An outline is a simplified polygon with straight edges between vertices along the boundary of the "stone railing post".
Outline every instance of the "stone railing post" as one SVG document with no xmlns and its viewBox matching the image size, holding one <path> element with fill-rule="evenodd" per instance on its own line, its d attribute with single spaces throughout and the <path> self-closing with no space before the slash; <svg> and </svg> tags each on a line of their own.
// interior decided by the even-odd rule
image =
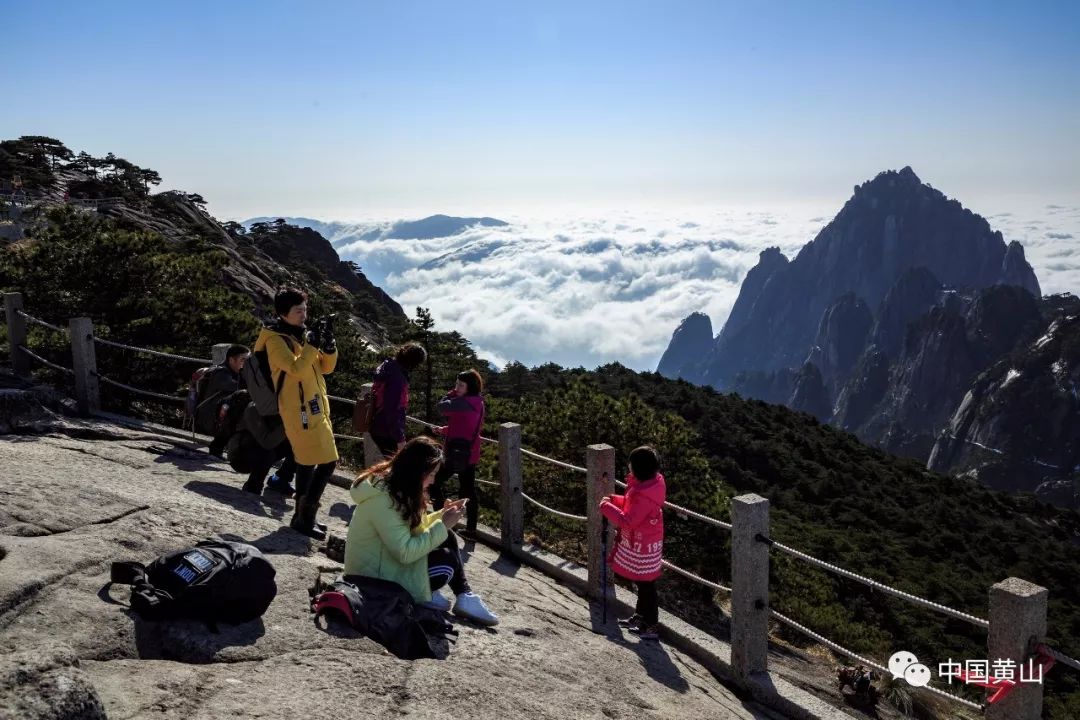
<svg viewBox="0 0 1080 720">
<path fill-rule="evenodd" d="M 19 347 L 25 345 L 27 336 L 27 324 L 24 318 L 17 313 L 23 309 L 23 295 L 19 293 L 4 293 L 4 300 L 11 367 L 16 376 L 29 379 L 31 375 L 30 358 L 20 351 Z"/>
<path fill-rule="evenodd" d="M 72 353 L 76 399 L 79 412 L 82 416 L 90 416 L 100 410 L 100 397 L 99 382 L 96 369 L 96 357 L 93 339 L 93 325 L 91 319 L 86 317 L 77 317 L 69 320 L 69 333 Z"/>
<path fill-rule="evenodd" d="M 605 444 L 594 444 L 587 447 L 586 462 L 587 506 L 586 511 L 588 530 L 588 596 L 594 599 L 601 599 L 605 587 L 609 598 L 614 596 L 611 567 L 604 564 L 603 551 L 603 517 L 599 509 L 600 499 L 614 492 L 615 451 L 612 446 Z M 607 546 L 610 552 L 614 535 L 614 528 L 608 527 Z M 606 567 L 606 578 L 603 571 Z"/>
<path fill-rule="evenodd" d="M 369 430 L 362 433 L 363 441 L 364 467 L 368 468 L 382 461 L 384 458 L 378 446 L 373 439 Z M 373 393 L 373 383 L 367 383 L 361 386 L 360 399 L 368 397 Z"/>
<path fill-rule="evenodd" d="M 520 551 L 523 543 L 523 510 L 522 487 L 523 477 L 521 447 L 521 425 L 513 423 L 504 423 L 499 426 L 498 438 L 499 442 L 499 464 L 502 548 L 508 553 L 514 555 Z"/>
<path fill-rule="evenodd" d="M 986 706 L 984 717 L 990 720 L 1038 720 L 1042 717 L 1043 699 L 1043 685 L 1041 680 L 1025 682 L 1039 677 L 1039 666 L 1035 662 L 1033 674 L 1028 658 L 1037 643 L 1044 642 L 1047 628 L 1048 589 L 1017 578 L 1008 578 L 990 587 L 989 603 L 988 659 L 992 666 L 996 660 L 1011 659 L 1015 664 L 1015 678 L 1018 682 L 1014 690 L 999 702 Z"/>
<path fill-rule="evenodd" d="M 732 667 L 737 677 L 745 680 L 751 673 L 767 671 L 767 660 L 769 607 L 769 549 L 767 544 L 757 539 L 758 535 L 769 537 L 769 500 L 754 494 L 746 494 L 732 499 L 732 586 L 731 653 Z"/>
<path fill-rule="evenodd" d="M 212 364 L 217 365 L 221 364 L 225 362 L 228 349 L 233 345 L 229 343 L 217 343 L 212 346 L 211 353 Z"/>
</svg>

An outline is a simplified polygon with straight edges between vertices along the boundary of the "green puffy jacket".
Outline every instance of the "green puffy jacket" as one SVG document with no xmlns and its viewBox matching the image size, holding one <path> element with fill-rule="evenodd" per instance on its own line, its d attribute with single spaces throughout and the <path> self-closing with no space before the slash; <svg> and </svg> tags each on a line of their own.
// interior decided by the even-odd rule
<svg viewBox="0 0 1080 720">
<path fill-rule="evenodd" d="M 398 583 L 410 593 L 417 602 L 428 602 L 431 598 L 427 561 L 428 554 L 442 544 L 448 537 L 448 530 L 442 522 L 442 511 L 426 514 L 418 528 L 410 529 L 408 523 L 394 506 L 389 494 L 381 485 L 366 479 L 351 490 L 351 496 L 356 505 L 350 524 L 346 540 L 344 570 L 346 575 L 354 574 L 384 579 Z"/>
</svg>

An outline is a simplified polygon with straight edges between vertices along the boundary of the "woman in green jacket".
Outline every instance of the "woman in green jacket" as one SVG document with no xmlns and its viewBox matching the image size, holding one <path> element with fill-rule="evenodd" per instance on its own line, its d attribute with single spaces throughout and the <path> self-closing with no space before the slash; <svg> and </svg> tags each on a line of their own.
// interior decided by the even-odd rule
<svg viewBox="0 0 1080 720">
<path fill-rule="evenodd" d="M 352 485 L 351 495 L 356 505 L 349 527 L 345 550 L 344 574 L 368 576 L 397 582 L 418 602 L 442 611 L 451 610 L 450 602 L 437 591 L 445 584 L 457 595 L 451 612 L 483 625 L 496 625 L 500 620 L 469 587 L 459 555 L 457 540 L 451 529 L 461 518 L 467 500 L 447 501 L 439 511 L 427 512 L 427 492 L 441 466 L 443 457 L 440 445 L 428 437 L 417 437 L 407 443 L 391 460 L 375 465 L 357 478 Z"/>
</svg>

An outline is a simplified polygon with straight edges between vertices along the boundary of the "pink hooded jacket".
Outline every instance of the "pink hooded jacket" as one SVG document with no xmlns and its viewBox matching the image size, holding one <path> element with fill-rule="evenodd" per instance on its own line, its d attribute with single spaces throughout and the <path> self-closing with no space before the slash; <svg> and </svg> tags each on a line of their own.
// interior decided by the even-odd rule
<svg viewBox="0 0 1080 720">
<path fill-rule="evenodd" d="M 650 581 L 660 577 L 664 534 L 662 507 L 666 499 L 666 484 L 662 474 L 658 473 L 655 477 L 643 483 L 632 474 L 626 477 L 627 489 L 625 495 L 612 495 L 609 501 L 601 502 L 600 509 L 603 515 L 618 528 L 618 534 L 612 558 L 612 569 L 621 576 L 632 581 Z"/>
</svg>

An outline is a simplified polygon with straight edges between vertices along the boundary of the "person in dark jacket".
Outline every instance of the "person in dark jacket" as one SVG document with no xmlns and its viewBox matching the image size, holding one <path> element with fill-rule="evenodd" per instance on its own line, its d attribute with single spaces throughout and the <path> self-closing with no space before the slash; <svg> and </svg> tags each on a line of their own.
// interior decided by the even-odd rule
<svg viewBox="0 0 1080 720">
<path fill-rule="evenodd" d="M 247 432 L 254 441 L 250 448 L 252 463 L 252 469 L 242 489 L 253 494 L 261 494 L 266 477 L 274 463 L 285 459 L 278 471 L 267 485 L 268 489 L 278 492 L 287 497 L 294 495 L 294 489 L 290 484 L 296 469 L 295 461 L 282 423 L 279 416 L 261 416 L 255 404 L 251 402 L 245 410 L 242 421 L 242 429 Z"/>
<path fill-rule="evenodd" d="M 464 536 L 469 537 L 475 535 L 478 513 L 475 479 L 481 451 L 481 434 L 486 406 L 481 395 L 484 382 L 476 368 L 458 374 L 454 388 L 441 399 L 436 407 L 447 419 L 447 425 L 440 428 L 439 432 L 444 436 L 444 455 L 449 460 L 452 455 L 450 446 L 453 441 L 464 441 L 468 443 L 468 458 L 465 468 L 454 469 L 449 462 L 444 462 L 429 491 L 434 507 L 442 507 L 446 498 L 443 486 L 452 474 L 457 473 L 461 497 L 469 500 L 466 506 L 466 526 Z"/>
<path fill-rule="evenodd" d="M 382 362 L 374 373 L 375 412 L 370 431 L 370 435 L 384 456 L 388 457 L 394 454 L 406 443 L 406 416 L 409 399 L 409 373 L 424 362 L 428 356 L 425 349 L 417 343 L 406 343 L 397 349 L 395 356 Z"/>
<path fill-rule="evenodd" d="M 224 456 L 224 448 L 231 434 L 220 430 L 221 421 L 228 411 L 226 400 L 241 387 L 240 372 L 250 354 L 250 350 L 242 345 L 233 345 L 227 350 L 225 361 L 207 372 L 202 381 L 195 414 L 195 428 L 201 432 L 214 436 L 209 448 L 209 453 L 220 458 Z"/>
</svg>

